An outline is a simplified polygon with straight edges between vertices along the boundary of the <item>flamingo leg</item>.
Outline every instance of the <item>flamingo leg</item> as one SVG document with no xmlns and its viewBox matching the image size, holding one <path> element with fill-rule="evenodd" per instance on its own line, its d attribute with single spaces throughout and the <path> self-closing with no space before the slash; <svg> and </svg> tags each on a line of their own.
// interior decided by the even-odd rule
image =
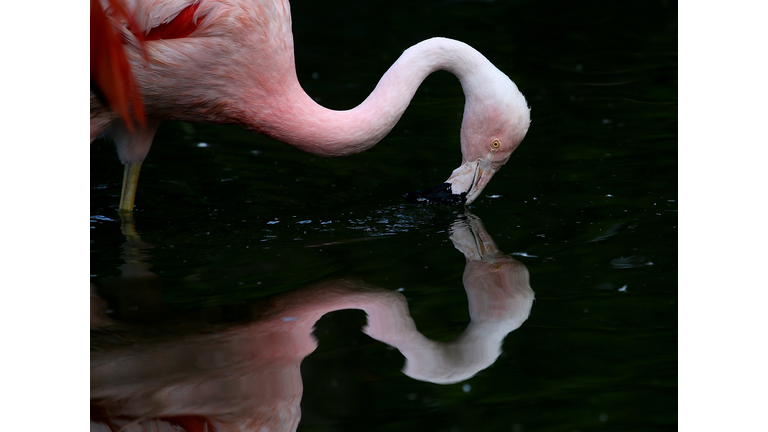
<svg viewBox="0 0 768 432">
<path fill-rule="evenodd" d="M 132 212 L 133 210 L 141 163 L 126 163 L 125 166 L 123 179 L 121 196 L 119 208 L 120 212 Z"/>
</svg>

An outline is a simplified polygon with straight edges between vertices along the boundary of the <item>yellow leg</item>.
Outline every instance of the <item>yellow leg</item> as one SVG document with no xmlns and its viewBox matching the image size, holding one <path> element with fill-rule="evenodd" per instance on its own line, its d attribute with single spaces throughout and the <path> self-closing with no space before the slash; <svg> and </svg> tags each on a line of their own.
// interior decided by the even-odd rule
<svg viewBox="0 0 768 432">
<path fill-rule="evenodd" d="M 126 240 L 129 241 L 136 240 L 141 241 L 140 235 L 138 233 L 135 228 L 134 216 L 132 212 L 122 211 L 121 213 L 120 211 L 121 229 L 122 233 L 126 236 Z"/>
<path fill-rule="evenodd" d="M 125 165 L 120 203 L 119 212 L 132 212 L 133 210 L 141 163 L 129 163 Z"/>
</svg>

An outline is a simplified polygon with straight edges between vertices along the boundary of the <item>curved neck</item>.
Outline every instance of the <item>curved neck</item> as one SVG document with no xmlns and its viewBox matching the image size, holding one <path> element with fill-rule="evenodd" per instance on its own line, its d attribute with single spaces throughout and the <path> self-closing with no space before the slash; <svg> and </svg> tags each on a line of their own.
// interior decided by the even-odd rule
<svg viewBox="0 0 768 432">
<path fill-rule="evenodd" d="M 249 127 L 305 151 L 322 156 L 342 156 L 361 152 L 370 148 L 387 135 L 397 122 L 409 104 L 419 86 L 428 75 L 437 70 L 446 70 L 456 75 L 461 82 L 468 104 L 473 98 L 473 92 L 482 87 L 480 77 L 484 70 L 495 69 L 480 53 L 464 43 L 444 38 L 432 38 L 407 49 L 383 76 L 372 93 L 358 106 L 350 110 L 338 111 L 327 109 L 314 102 L 303 90 L 296 79 L 294 68 L 288 82 L 284 82 L 280 94 L 273 94 L 268 98 L 269 109 L 264 110 L 263 100 L 257 101 L 258 106 L 252 106 L 253 120 Z"/>
</svg>

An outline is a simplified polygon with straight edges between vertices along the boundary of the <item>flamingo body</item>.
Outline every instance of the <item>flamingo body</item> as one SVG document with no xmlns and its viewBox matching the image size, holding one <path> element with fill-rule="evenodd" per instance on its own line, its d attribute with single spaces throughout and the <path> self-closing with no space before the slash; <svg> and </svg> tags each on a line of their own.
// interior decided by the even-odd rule
<svg viewBox="0 0 768 432">
<path fill-rule="evenodd" d="M 289 3 L 283 0 L 126 0 L 127 8 L 135 14 L 135 25 L 120 15 L 109 16 L 127 41 L 124 52 L 134 72 L 148 121 L 141 131 L 130 129 L 115 111 L 107 108 L 91 92 L 91 141 L 105 132 L 115 138 L 120 158 L 126 167 L 140 165 L 148 153 L 159 121 L 166 120 L 238 125 L 320 156 L 344 156 L 367 150 L 384 138 L 399 120 L 422 81 L 433 71 L 446 70 L 459 77 L 466 99 L 461 134 L 462 164 L 436 192 L 431 190 L 406 195 L 409 200 L 428 203 L 468 204 L 475 200 L 493 175 L 506 161 L 525 136 L 530 122 L 529 107 L 515 84 L 478 52 L 464 43 L 444 38 L 429 39 L 407 49 L 385 74 L 371 94 L 358 107 L 343 111 L 329 110 L 315 103 L 302 89 L 296 75 Z M 133 200 L 121 204 L 121 210 L 132 210 Z"/>
</svg>

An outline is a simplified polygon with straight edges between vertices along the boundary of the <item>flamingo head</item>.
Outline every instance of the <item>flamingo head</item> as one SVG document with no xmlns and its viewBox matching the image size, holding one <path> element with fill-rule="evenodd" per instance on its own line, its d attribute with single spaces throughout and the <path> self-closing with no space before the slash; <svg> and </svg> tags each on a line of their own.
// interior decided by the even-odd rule
<svg viewBox="0 0 768 432">
<path fill-rule="evenodd" d="M 427 204 L 468 205 L 478 197 L 491 178 L 508 160 L 525 136 L 530 125 L 530 112 L 525 99 L 516 86 L 508 77 L 497 69 L 492 70 L 462 82 L 465 91 L 466 101 L 461 131 L 462 165 L 451 174 L 447 181 L 433 188 L 409 193 L 404 196 L 408 202 Z"/>
</svg>

